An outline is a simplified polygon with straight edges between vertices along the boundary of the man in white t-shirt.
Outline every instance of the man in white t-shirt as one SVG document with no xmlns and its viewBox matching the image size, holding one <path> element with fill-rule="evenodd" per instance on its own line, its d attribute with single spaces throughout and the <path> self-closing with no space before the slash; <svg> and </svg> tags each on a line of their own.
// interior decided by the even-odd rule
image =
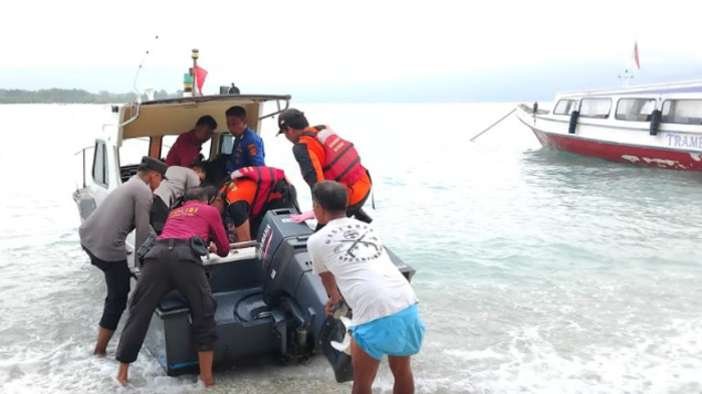
<svg viewBox="0 0 702 394">
<path fill-rule="evenodd" d="M 409 357 L 419 352 L 425 328 L 418 314 L 416 296 L 409 283 L 392 262 L 379 237 L 368 223 L 346 217 L 347 193 L 345 186 L 333 181 L 324 181 L 316 184 L 312 191 L 314 213 L 319 223 L 325 226 L 310 237 L 307 246 L 315 272 L 319 274 L 329 297 L 325 308 L 328 314 L 343 299 L 351 307 L 353 314 L 350 330 L 352 335 L 351 352 L 353 371 L 353 393 L 371 393 L 372 384 L 383 356 L 388 355 L 389 364 L 395 380 L 394 393 L 413 393 L 414 384 Z"/>
</svg>

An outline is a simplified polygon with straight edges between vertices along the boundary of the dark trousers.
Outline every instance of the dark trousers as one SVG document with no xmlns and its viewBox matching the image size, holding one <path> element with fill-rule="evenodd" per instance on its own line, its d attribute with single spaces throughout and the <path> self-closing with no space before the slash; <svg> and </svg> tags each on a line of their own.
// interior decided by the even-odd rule
<svg viewBox="0 0 702 394">
<path fill-rule="evenodd" d="M 126 260 L 116 261 L 105 261 L 98 258 L 85 248 L 84 249 L 90 258 L 91 264 L 103 271 L 107 290 L 107 295 L 104 301 L 103 313 L 99 323 L 100 327 L 110 330 L 115 330 L 122 314 L 126 307 L 130 288 L 130 273 Z"/>
<path fill-rule="evenodd" d="M 347 217 L 354 217 L 358 220 L 367 223 L 371 223 L 372 219 L 362 208 L 365 203 L 370 195 L 370 189 L 369 191 L 362 200 L 354 204 L 347 207 Z"/>
<path fill-rule="evenodd" d="M 135 361 L 142 346 L 154 311 L 163 296 L 175 288 L 188 300 L 192 321 L 192 335 L 197 351 L 211 351 L 217 338 L 215 318 L 216 302 L 213 297 L 203 266 L 190 247 L 188 241 L 174 240 L 163 240 L 158 242 L 145 256 L 140 278 L 130 301 L 128 320 L 122 332 L 116 354 L 116 359 L 124 363 L 131 363 Z"/>
<path fill-rule="evenodd" d="M 346 216 L 349 217 L 353 217 L 358 220 L 367 223 L 371 223 L 372 219 L 362 208 L 371 193 L 369 192 L 362 200 L 355 204 L 351 205 L 347 207 Z M 316 232 L 322 229 L 325 225 L 318 223 L 316 226 L 314 231 Z"/>
</svg>

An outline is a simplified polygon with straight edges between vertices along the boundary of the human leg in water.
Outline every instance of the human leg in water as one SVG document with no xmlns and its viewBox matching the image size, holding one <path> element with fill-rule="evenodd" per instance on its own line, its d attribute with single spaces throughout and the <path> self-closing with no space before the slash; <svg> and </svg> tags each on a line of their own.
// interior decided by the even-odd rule
<svg viewBox="0 0 702 394">
<path fill-rule="evenodd" d="M 212 370 L 213 362 L 213 351 L 199 351 L 198 354 L 198 360 L 200 372 L 199 377 L 200 379 L 206 387 L 210 387 L 214 385 L 214 379 Z"/>
<path fill-rule="evenodd" d="M 372 394 L 372 385 L 378 370 L 380 362 L 368 354 L 357 344 L 355 340 L 351 340 L 351 353 L 353 372 L 353 379 L 352 394 Z"/>
<path fill-rule="evenodd" d="M 103 358 L 106 354 L 106 349 L 111 338 L 114 332 L 115 331 L 100 327 L 99 328 L 96 343 L 94 351 L 94 354 Z"/>
<path fill-rule="evenodd" d="M 401 356 L 388 356 L 389 365 L 394 378 L 394 383 L 393 394 L 410 394 L 414 393 L 414 381 L 410 363 L 411 359 L 409 356 L 399 357 Z"/>
</svg>

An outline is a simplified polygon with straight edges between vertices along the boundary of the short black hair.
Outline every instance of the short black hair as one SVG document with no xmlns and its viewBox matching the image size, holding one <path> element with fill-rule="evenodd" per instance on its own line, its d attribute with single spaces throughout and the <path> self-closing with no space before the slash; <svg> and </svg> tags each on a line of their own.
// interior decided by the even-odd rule
<svg viewBox="0 0 702 394">
<path fill-rule="evenodd" d="M 241 119 L 246 119 L 247 115 L 246 110 L 241 106 L 233 106 L 226 110 L 225 115 L 227 117 L 235 117 Z"/>
<path fill-rule="evenodd" d="M 202 187 L 195 187 L 187 189 L 184 195 L 183 199 L 184 203 L 186 201 L 194 200 L 206 202 L 210 200 L 210 196 L 214 194 L 212 187 L 208 186 Z"/>
<path fill-rule="evenodd" d="M 312 190 L 312 199 L 316 202 L 325 210 L 332 213 L 345 212 L 347 207 L 348 194 L 345 186 L 335 181 L 326 181 L 326 180 L 316 184 Z"/>
<path fill-rule="evenodd" d="M 196 123 L 196 126 L 207 126 L 211 129 L 213 130 L 217 128 L 217 123 L 213 117 L 209 115 L 204 115 L 199 118 Z"/>
<path fill-rule="evenodd" d="M 294 108 L 290 108 L 280 113 L 278 119 L 278 123 L 280 131 L 279 134 L 284 132 L 287 127 L 297 130 L 305 129 L 305 128 L 309 127 L 309 123 L 306 117 L 303 112 Z"/>
<path fill-rule="evenodd" d="M 166 172 L 168 167 L 165 162 L 158 159 L 149 157 L 147 156 L 143 156 L 141 161 L 137 168 L 137 173 L 142 174 L 148 171 L 153 171 L 159 173 L 165 180 Z"/>
</svg>

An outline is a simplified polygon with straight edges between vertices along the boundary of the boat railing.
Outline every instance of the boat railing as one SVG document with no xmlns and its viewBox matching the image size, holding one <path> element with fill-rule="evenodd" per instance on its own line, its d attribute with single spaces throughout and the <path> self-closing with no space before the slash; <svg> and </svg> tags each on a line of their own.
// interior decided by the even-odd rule
<svg viewBox="0 0 702 394">
<path fill-rule="evenodd" d="M 207 266 L 242 261 L 247 261 L 256 258 L 258 242 L 255 240 L 250 241 L 236 242 L 230 244 L 230 253 L 225 257 L 221 257 L 213 253 L 209 254 L 203 258 L 203 265 Z"/>
<path fill-rule="evenodd" d="M 545 109 L 539 109 L 537 108 L 535 112 L 533 107 L 535 106 L 522 103 L 517 106 L 523 111 L 530 114 L 544 115 L 550 113 L 550 111 Z"/>
<path fill-rule="evenodd" d="M 86 178 L 86 151 L 90 149 L 94 149 L 94 145 L 89 145 L 91 146 L 86 146 L 80 149 L 79 151 L 75 152 L 73 156 L 77 156 L 78 154 L 82 154 L 82 186 L 84 189 L 87 185 Z"/>
<path fill-rule="evenodd" d="M 275 99 L 277 110 L 268 114 L 260 116 L 259 119 L 260 120 L 275 116 L 288 109 L 289 107 L 289 98 L 283 100 L 285 105 L 281 107 L 281 99 Z"/>
</svg>

